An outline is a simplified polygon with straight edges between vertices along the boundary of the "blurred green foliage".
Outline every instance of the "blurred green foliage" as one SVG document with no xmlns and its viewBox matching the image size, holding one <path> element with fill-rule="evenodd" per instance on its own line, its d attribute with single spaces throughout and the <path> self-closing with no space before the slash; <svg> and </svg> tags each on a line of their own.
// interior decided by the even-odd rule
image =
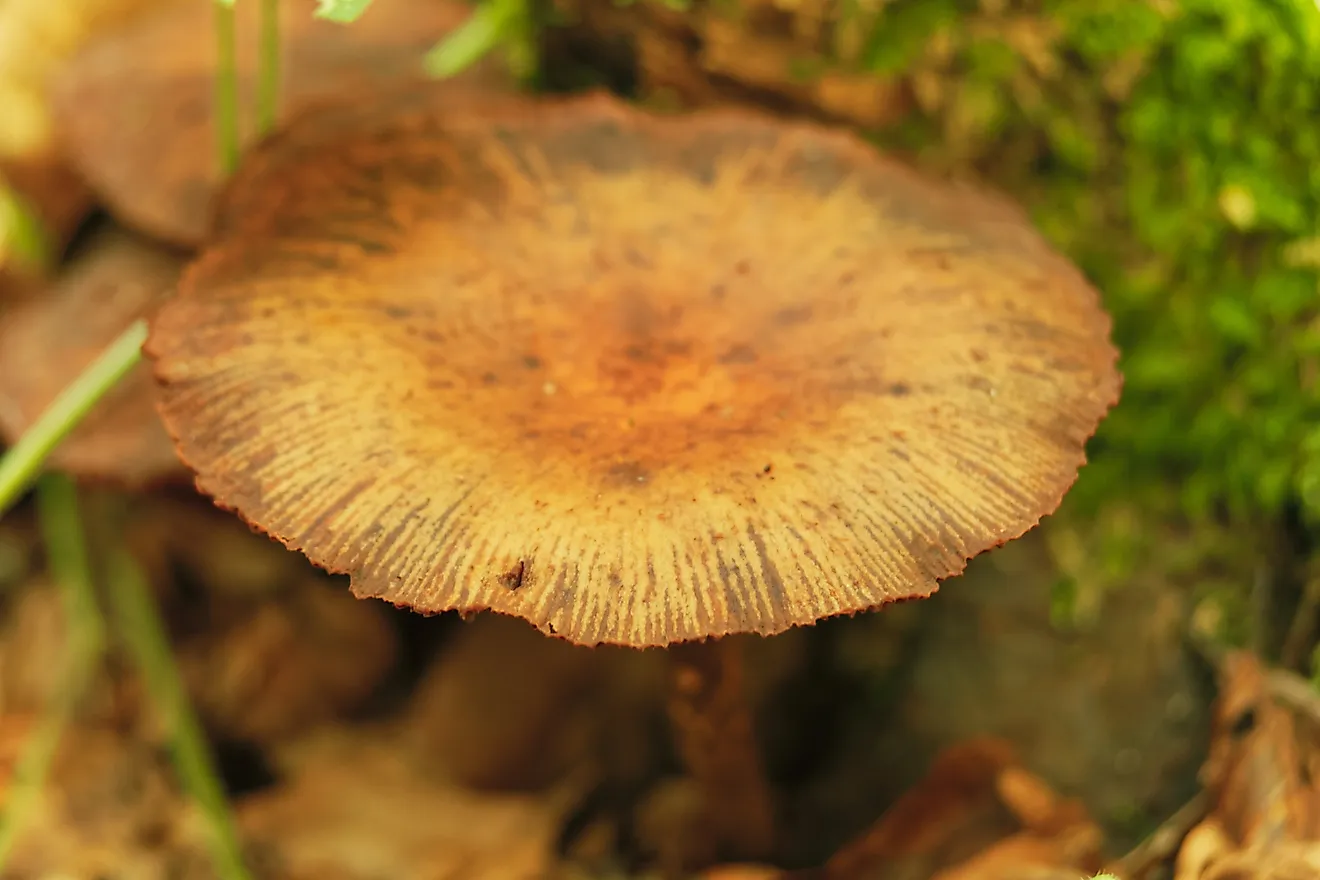
<svg viewBox="0 0 1320 880">
<path fill-rule="evenodd" d="M 0 176 L 0 268 L 11 265 L 21 270 L 37 270 L 44 266 L 49 256 L 50 247 L 41 224 L 35 213 L 8 185 Z"/>
</svg>

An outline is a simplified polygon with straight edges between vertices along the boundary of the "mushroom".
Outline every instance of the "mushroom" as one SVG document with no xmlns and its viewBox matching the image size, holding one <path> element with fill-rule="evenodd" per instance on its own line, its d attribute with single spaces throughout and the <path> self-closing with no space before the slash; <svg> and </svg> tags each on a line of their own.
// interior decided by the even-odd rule
<svg viewBox="0 0 1320 880">
<path fill-rule="evenodd" d="M 28 429 L 59 394 L 129 326 L 172 293 L 184 259 L 120 229 L 104 227 L 94 231 L 84 248 L 46 289 L 25 297 L 0 315 L 0 435 L 12 443 Z M 91 415 L 52 453 L 51 465 L 80 478 L 135 488 L 183 477 L 185 473 L 154 409 L 155 388 L 145 364 L 97 406 Z"/>
<path fill-rule="evenodd" d="M 43 243 L 57 252 L 63 249 L 93 206 L 90 192 L 59 154 L 50 110 L 45 100 L 46 82 L 77 49 L 99 32 L 119 25 L 162 0 L 83 0 L 73 15 L 68 6 L 43 0 L 8 0 L 0 5 L 0 107 L 4 107 L 4 124 L 0 126 L 0 191 L 11 189 L 41 228 Z M 0 241 L 0 298 L 31 280 L 32 266 L 16 266 L 4 255 L 4 242 Z M 0 216 L 0 240 L 4 237 L 4 218 Z"/>
<path fill-rule="evenodd" d="M 211 199 L 221 176 L 215 149 L 213 91 L 216 63 L 211 4 L 179 0 L 118 30 L 99 37 L 73 58 L 53 85 L 51 98 L 60 136 L 72 162 L 112 212 L 125 223 L 155 237 L 186 246 L 200 245 L 209 227 Z M 421 79 L 424 52 L 471 14 L 470 6 L 448 0 L 375 0 L 360 20 L 349 27 L 313 18 L 311 5 L 303 0 L 280 0 L 282 40 L 282 113 L 352 90 L 362 97 L 401 79 Z M 252 94 L 256 78 L 256 40 L 238 40 L 239 94 Z M 501 72 L 485 64 L 462 80 L 475 89 L 505 82 Z M 241 34 L 255 32 L 256 2 L 236 5 Z M 256 139 L 253 125 L 239 126 L 244 144 Z M 463 90 L 447 83 L 433 87 L 450 93 Z"/>
<path fill-rule="evenodd" d="M 1084 445 L 1120 392 L 1109 320 L 1083 276 L 1045 244 L 1017 209 L 971 188 L 929 181 L 848 134 L 729 107 L 667 118 L 594 94 L 451 113 L 409 100 L 318 150 L 285 150 L 318 124 L 310 113 L 254 152 L 219 201 L 218 238 L 184 274 L 178 294 L 155 315 L 146 350 L 155 363 L 161 415 L 203 492 L 325 569 L 351 574 L 353 593 L 426 612 L 492 610 L 521 617 L 570 642 L 645 647 L 678 644 L 674 718 L 694 766 L 730 856 L 758 857 L 770 846 L 769 814 L 732 642 L 696 643 L 734 633 L 768 634 L 929 594 L 974 556 L 1023 534 L 1056 508 L 1085 460 Z"/>
</svg>

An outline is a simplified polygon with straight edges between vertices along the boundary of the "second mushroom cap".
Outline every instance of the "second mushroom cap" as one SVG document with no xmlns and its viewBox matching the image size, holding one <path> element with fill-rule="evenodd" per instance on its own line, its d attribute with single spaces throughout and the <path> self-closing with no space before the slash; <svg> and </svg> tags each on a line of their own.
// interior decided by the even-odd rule
<svg viewBox="0 0 1320 880">
<path fill-rule="evenodd" d="M 1057 506 L 1084 460 L 1083 446 L 1119 393 L 1108 319 L 1083 277 L 1043 242 L 1017 210 L 975 190 L 932 182 L 843 133 L 731 109 L 664 118 L 594 95 L 451 115 L 417 106 L 286 162 L 277 137 L 256 151 L 220 203 L 220 238 L 186 274 L 179 294 L 156 317 L 148 346 L 161 387 L 161 411 L 201 489 L 328 570 L 351 573 L 355 592 L 426 611 L 497 609 L 577 642 L 658 645 L 740 631 L 767 633 L 928 593 L 976 554 L 1023 534 Z M 283 139 L 319 123 L 312 113 L 293 123 Z"/>
</svg>

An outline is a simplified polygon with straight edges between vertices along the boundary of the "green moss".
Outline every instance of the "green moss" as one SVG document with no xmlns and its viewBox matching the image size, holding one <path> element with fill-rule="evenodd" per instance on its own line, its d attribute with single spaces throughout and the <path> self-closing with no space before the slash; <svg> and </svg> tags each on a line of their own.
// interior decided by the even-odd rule
<svg viewBox="0 0 1320 880">
<path fill-rule="evenodd" d="M 1041 228 L 1100 284 L 1113 315 L 1126 381 L 1123 400 L 1093 443 L 1092 460 L 1067 504 L 1069 514 L 1092 517 L 1117 497 L 1154 515 L 1204 524 L 1269 523 L 1296 509 L 1310 524 L 1320 522 L 1320 236 L 1320 18 L 1314 0 L 1052 0 L 1037 12 L 947 16 L 953 4 L 898 0 L 877 29 L 868 57 L 878 73 L 901 67 L 939 77 L 943 87 L 918 118 L 880 136 L 887 142 L 914 148 L 931 161 L 971 165 L 1027 203 Z M 1035 44 L 1021 36 L 1034 27 Z"/>
</svg>

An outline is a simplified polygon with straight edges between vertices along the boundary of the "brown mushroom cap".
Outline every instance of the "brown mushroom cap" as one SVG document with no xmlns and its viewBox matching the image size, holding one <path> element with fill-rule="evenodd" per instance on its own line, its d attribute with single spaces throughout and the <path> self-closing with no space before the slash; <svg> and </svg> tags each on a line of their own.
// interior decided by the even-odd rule
<svg viewBox="0 0 1320 880">
<path fill-rule="evenodd" d="M 208 232 L 214 190 L 220 179 L 213 121 L 216 55 L 212 3 L 183 0 L 97 39 L 71 61 L 51 91 L 58 128 L 71 160 L 117 217 L 151 235 L 182 245 L 198 245 Z M 314 6 L 309 0 L 282 0 L 281 112 L 287 113 L 311 102 L 351 90 L 367 97 L 376 89 L 420 76 L 423 53 L 470 15 L 471 7 L 451 0 L 375 0 L 359 21 L 348 27 L 312 18 Z M 256 87 L 256 3 L 238 3 L 239 91 L 249 110 Z M 488 64 L 446 90 L 490 88 L 506 79 Z M 248 112 L 240 129 L 245 144 L 252 141 L 255 130 Z"/>
<path fill-rule="evenodd" d="M 1084 460 L 1083 446 L 1119 393 L 1109 320 L 1079 272 L 1049 249 L 1016 209 L 969 189 L 930 182 L 845 134 L 730 109 L 664 119 L 599 95 L 456 116 L 415 112 L 338 142 L 312 159 L 280 163 L 279 138 L 259 150 L 222 200 L 222 238 L 186 272 L 178 295 L 158 312 L 146 350 L 156 361 L 163 417 L 202 490 L 326 569 L 352 574 L 354 592 L 426 611 L 490 609 L 520 616 L 571 641 L 649 646 L 746 630 L 763 634 L 932 592 L 972 556 L 1020 535 L 1056 508 Z"/>
<path fill-rule="evenodd" d="M 10 442 L 21 436 L 65 388 L 135 321 L 172 293 L 184 259 L 118 229 L 98 229 L 81 254 L 44 290 L 32 294 L 0 314 L 0 433 Z M 135 487 L 186 474 L 154 409 L 155 389 L 148 367 L 142 364 L 92 411 L 88 418 L 51 454 L 51 465 L 76 476 Z"/>
</svg>

